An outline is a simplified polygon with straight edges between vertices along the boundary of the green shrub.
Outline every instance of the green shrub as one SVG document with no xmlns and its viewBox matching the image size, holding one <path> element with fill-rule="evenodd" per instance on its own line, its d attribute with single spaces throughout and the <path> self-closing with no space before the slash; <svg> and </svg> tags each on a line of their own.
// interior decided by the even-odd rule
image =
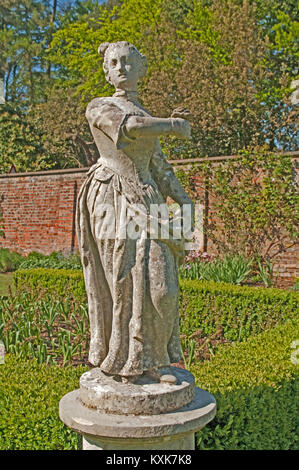
<svg viewBox="0 0 299 470">
<path fill-rule="evenodd" d="M 299 389 L 298 367 L 290 361 L 291 351 L 290 344 L 299 337 L 299 320 L 293 320 L 267 331 L 241 344 L 221 347 L 214 359 L 204 364 L 196 364 L 191 370 L 195 376 L 197 385 L 213 393 L 217 401 L 217 413 L 215 419 L 197 434 L 198 447 L 202 449 L 229 449 L 259 450 L 298 449 L 298 439 L 296 428 L 298 421 L 298 406 L 296 400 Z M 85 367 L 72 367 L 60 368 L 56 366 L 38 365 L 37 360 L 23 361 L 11 355 L 6 355 L 4 364 L 0 365 L 0 449 L 20 450 L 25 449 L 79 449 L 81 444 L 81 437 L 63 425 L 58 416 L 59 402 L 63 395 L 78 387 L 79 377 L 89 368 Z"/>
<path fill-rule="evenodd" d="M 10 251 L 9 249 L 1 248 L 0 249 L 0 271 L 3 272 L 10 272 L 16 270 L 20 265 L 24 259 L 24 257 L 18 253 L 14 251 Z"/>
<path fill-rule="evenodd" d="M 216 165 L 212 159 L 197 167 L 197 175 L 204 184 L 209 196 L 209 216 L 204 219 L 204 230 L 209 240 L 220 254 L 230 254 L 241 253 L 250 258 L 259 259 L 273 263 L 277 256 L 285 251 L 290 242 L 294 244 L 298 236 L 298 207 L 299 199 L 297 183 L 295 176 L 295 163 L 293 157 L 270 152 L 265 147 L 253 151 L 249 149 L 240 151 L 238 159 L 229 159 Z"/>
<path fill-rule="evenodd" d="M 198 386 L 211 392 L 216 398 L 218 411 L 215 419 L 197 435 L 198 447 L 202 449 L 251 450 L 275 450 L 298 449 L 298 410 L 299 374 L 298 366 L 291 362 L 291 344 L 294 340 L 299 339 L 299 319 L 289 321 L 249 339 L 245 343 L 228 346 L 221 346 L 216 355 L 212 360 L 203 364 L 196 364 L 190 369 L 196 378 L 196 382 Z"/>
<path fill-rule="evenodd" d="M 49 255 L 45 255 L 37 252 L 31 252 L 21 263 L 18 269 L 32 269 L 39 268 L 62 269 L 73 269 L 78 270 L 82 269 L 81 261 L 79 254 L 67 254 L 60 252 L 54 252 Z"/>
<path fill-rule="evenodd" d="M 295 282 L 294 284 L 290 289 L 295 291 L 299 291 L 299 279 L 297 278 L 295 278 Z"/>
<path fill-rule="evenodd" d="M 188 337 L 198 331 L 202 337 L 210 336 L 220 330 L 224 338 L 230 341 L 242 341 L 250 336 L 254 335 L 296 316 L 299 304 L 299 296 L 297 292 L 244 286 L 236 286 L 222 283 L 206 282 L 185 280 L 180 282 L 180 307 L 181 331 Z"/>
<path fill-rule="evenodd" d="M 40 299 L 24 291 L 14 296 L 0 297 L 0 339 L 3 343 L 7 352 L 12 353 L 19 359 L 37 358 L 39 365 L 43 362 L 50 364 L 57 363 L 62 364 L 71 363 L 76 364 L 87 361 L 89 340 L 89 326 L 87 306 L 67 298 L 63 300 L 44 297 Z"/>
<path fill-rule="evenodd" d="M 82 270 L 52 269 L 35 268 L 37 269 L 20 269 L 14 273 L 14 282 L 18 291 L 35 291 L 46 295 L 47 294 L 53 295 L 58 298 L 68 296 L 82 302 L 86 301 L 86 293 Z"/>
<path fill-rule="evenodd" d="M 39 268 L 62 269 L 67 269 L 82 270 L 80 255 L 71 253 L 67 254 L 60 252 L 54 252 L 49 255 L 45 255 L 38 252 L 33 252 L 26 256 L 24 256 L 14 251 L 4 248 L 0 248 L 0 271 L 3 272 L 14 271 L 17 269 L 32 269 Z"/>
<path fill-rule="evenodd" d="M 270 288 L 269 289 L 243 286 L 237 286 L 209 281 L 202 281 L 180 280 L 180 311 L 181 331 L 187 338 L 199 331 L 199 336 L 203 338 L 221 331 L 221 336 L 229 341 L 241 341 L 264 330 L 295 316 L 298 310 L 299 298 L 299 293 L 295 291 L 286 291 Z M 14 279 L 18 290 L 29 291 L 51 295 L 55 298 L 64 298 L 68 296 L 82 303 L 86 303 L 86 294 L 82 270 L 65 270 L 33 269 L 31 270 L 19 270 L 14 273 Z"/>
<path fill-rule="evenodd" d="M 25 361 L 19 360 L 12 355 L 6 355 L 4 364 L 0 365 L 0 450 L 41 450 L 78 449 L 81 445 L 81 437 L 69 429 L 60 421 L 58 414 L 59 402 L 63 395 L 79 387 L 79 377 L 89 368 L 85 367 L 71 367 L 61 368 L 54 366 L 38 365 L 36 360 Z"/>
<path fill-rule="evenodd" d="M 198 280 L 221 282 L 236 284 L 240 284 L 246 280 L 250 275 L 252 271 L 252 267 L 253 259 L 247 259 L 240 255 L 235 255 L 233 256 L 226 256 L 222 259 L 217 259 L 209 262 L 201 261 L 188 263 L 180 267 L 179 272 L 181 279 Z"/>
</svg>

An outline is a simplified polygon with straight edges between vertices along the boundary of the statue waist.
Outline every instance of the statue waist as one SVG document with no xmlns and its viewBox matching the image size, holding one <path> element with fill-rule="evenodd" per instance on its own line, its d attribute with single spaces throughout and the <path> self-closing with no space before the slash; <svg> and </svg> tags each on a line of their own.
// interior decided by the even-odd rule
<svg viewBox="0 0 299 470">
<path fill-rule="evenodd" d="M 154 183 L 151 177 L 150 171 L 148 169 L 145 171 L 139 171 L 136 167 L 132 166 L 131 168 L 121 169 L 123 168 L 115 168 L 110 162 L 106 162 L 104 159 L 100 158 L 89 170 L 87 174 L 89 175 L 93 173 L 94 174 L 94 178 L 100 181 L 107 181 L 113 177 L 114 175 L 123 180 L 129 181 L 140 186 L 148 186 L 149 184 L 153 185 Z"/>
</svg>

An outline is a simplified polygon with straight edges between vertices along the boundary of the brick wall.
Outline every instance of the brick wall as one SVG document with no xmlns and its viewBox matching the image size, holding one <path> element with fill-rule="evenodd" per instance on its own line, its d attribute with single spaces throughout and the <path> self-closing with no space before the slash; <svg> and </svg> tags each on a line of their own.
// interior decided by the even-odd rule
<svg viewBox="0 0 299 470">
<path fill-rule="evenodd" d="M 86 169 L 75 169 L 29 173 L 16 173 L 8 175 L 0 175 L 0 196 L 2 193 L 4 198 L 1 205 L 4 222 L 4 231 L 5 237 L 0 240 L 1 246 L 25 254 L 36 251 L 48 254 L 54 251 L 69 251 L 75 248 L 75 228 L 74 224 L 76 196 L 85 177 Z"/>
<path fill-rule="evenodd" d="M 1 206 L 3 214 L 5 238 L 0 239 L 0 246 L 26 254 L 36 250 L 47 255 L 54 251 L 62 251 L 69 252 L 76 249 L 75 222 L 76 199 L 81 186 L 85 178 L 87 168 L 78 169 L 53 170 L 31 173 L 16 173 L 5 175 L 0 175 L 0 193 L 4 198 Z M 298 247 L 293 246 L 280 256 L 278 260 L 280 273 L 279 286 L 284 287 L 293 285 L 295 276 L 299 277 L 298 266 Z M 204 248 L 211 252 L 212 248 L 208 240 L 204 240 Z M 202 187 L 198 187 L 198 192 L 203 191 Z"/>
</svg>

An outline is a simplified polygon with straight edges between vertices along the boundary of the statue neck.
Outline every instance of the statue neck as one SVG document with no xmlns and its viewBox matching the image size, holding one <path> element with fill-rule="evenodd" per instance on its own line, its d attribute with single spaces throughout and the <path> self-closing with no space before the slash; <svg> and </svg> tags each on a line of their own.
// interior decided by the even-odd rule
<svg viewBox="0 0 299 470">
<path fill-rule="evenodd" d="M 132 91 L 120 89 L 116 89 L 115 94 L 114 92 L 113 97 L 122 98 L 133 102 L 138 103 L 138 92 L 136 91 Z"/>
</svg>

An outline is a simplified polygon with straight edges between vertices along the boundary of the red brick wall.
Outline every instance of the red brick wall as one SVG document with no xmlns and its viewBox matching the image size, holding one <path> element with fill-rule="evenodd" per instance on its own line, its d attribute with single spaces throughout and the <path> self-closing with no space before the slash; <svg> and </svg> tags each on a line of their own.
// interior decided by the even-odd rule
<svg viewBox="0 0 299 470">
<path fill-rule="evenodd" d="M 75 169 L 73 170 L 64 170 L 21 174 L 0 175 L 0 194 L 4 197 L 1 207 L 3 213 L 5 238 L 0 239 L 1 246 L 25 254 L 33 251 L 37 251 L 48 254 L 54 251 L 71 251 L 75 245 L 74 230 L 75 200 L 81 185 L 85 177 L 86 169 Z"/>
<path fill-rule="evenodd" d="M 26 254 L 36 250 L 47 255 L 54 251 L 62 251 L 69 252 L 76 248 L 75 221 L 76 199 L 87 170 L 88 169 L 77 169 L 49 171 L 31 173 L 19 173 L 7 175 L 0 175 L 0 192 L 4 197 L 1 207 L 3 213 L 5 238 L 0 238 L 0 246 Z M 284 287 L 293 285 L 295 276 L 299 277 L 298 266 L 298 247 L 292 247 L 279 257 L 279 267 L 280 273 L 279 286 Z M 211 251 L 210 243 L 207 243 L 207 250 Z M 197 192 L 204 191 L 199 186 Z"/>
</svg>

